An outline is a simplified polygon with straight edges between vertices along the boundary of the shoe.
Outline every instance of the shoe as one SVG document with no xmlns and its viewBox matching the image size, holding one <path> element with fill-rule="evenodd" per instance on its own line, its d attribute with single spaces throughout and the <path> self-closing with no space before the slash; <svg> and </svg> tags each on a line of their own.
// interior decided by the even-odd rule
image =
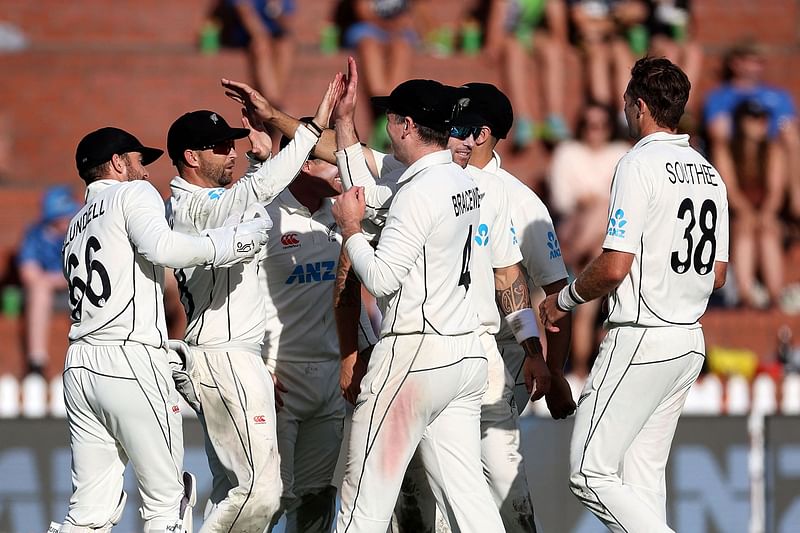
<svg viewBox="0 0 800 533">
<path fill-rule="evenodd" d="M 47 412 L 47 383 L 43 376 L 37 373 L 30 373 L 23 379 L 22 386 L 22 415 L 29 418 L 40 418 L 45 416 Z"/>
<path fill-rule="evenodd" d="M 386 127 L 388 123 L 388 119 L 386 115 L 381 115 L 375 120 L 369 142 L 369 146 L 381 152 L 387 152 L 391 144 L 391 141 L 386 130 Z"/>
<path fill-rule="evenodd" d="M 560 115 L 552 114 L 547 117 L 544 129 L 547 135 L 547 140 L 558 142 L 571 138 L 571 133 L 564 118 Z"/>
<path fill-rule="evenodd" d="M 533 121 L 528 118 L 520 117 L 515 122 L 513 136 L 513 144 L 516 149 L 523 149 L 532 143 L 535 138 L 535 125 Z"/>
</svg>

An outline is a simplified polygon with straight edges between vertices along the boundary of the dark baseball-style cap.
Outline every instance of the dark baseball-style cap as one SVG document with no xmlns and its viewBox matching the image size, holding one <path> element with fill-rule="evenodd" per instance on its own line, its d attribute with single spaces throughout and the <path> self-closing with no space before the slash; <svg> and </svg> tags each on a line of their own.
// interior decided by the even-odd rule
<svg viewBox="0 0 800 533">
<path fill-rule="evenodd" d="M 474 82 L 461 86 L 466 89 L 469 102 L 465 115 L 477 114 L 485 120 L 484 124 L 490 128 L 494 136 L 499 139 L 505 139 L 513 124 L 513 109 L 510 101 L 506 95 L 495 86 L 487 83 Z"/>
<path fill-rule="evenodd" d="M 132 152 L 138 152 L 142 154 L 142 164 L 147 165 L 155 161 L 163 154 L 163 150 L 143 146 L 141 142 L 133 135 L 121 129 L 113 127 L 104 127 L 88 134 L 81 139 L 76 150 L 76 163 L 79 174 L 110 161 L 114 154 L 121 155 Z"/>
<path fill-rule="evenodd" d="M 424 79 L 412 79 L 399 84 L 388 96 L 371 97 L 371 101 L 375 107 L 403 116 L 411 117 L 416 123 L 438 131 L 447 131 L 453 114 L 454 99 L 452 89 L 434 80 Z"/>
<path fill-rule="evenodd" d="M 232 128 L 221 115 L 209 110 L 199 110 L 186 113 L 177 119 L 170 127 L 167 137 L 167 147 L 168 153 L 173 162 L 182 161 L 183 152 L 187 149 L 194 150 L 208 149 L 221 142 L 243 138 L 248 136 L 249 130 L 245 128 Z"/>
</svg>

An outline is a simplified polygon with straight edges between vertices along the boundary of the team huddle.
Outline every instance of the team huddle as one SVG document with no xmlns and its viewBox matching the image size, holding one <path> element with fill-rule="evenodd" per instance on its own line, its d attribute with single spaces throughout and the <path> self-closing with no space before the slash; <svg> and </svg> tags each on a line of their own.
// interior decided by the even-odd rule
<svg viewBox="0 0 800 533">
<path fill-rule="evenodd" d="M 548 235 L 556 235 L 546 206 L 526 185 L 504 170 L 495 146 L 510 132 L 514 115 L 508 98 L 493 85 L 473 82 L 455 88 L 432 80 L 408 80 L 372 104 L 386 111 L 391 155 L 363 146 L 354 127 L 358 74 L 352 57 L 345 75 L 335 74 L 312 118 L 296 119 L 276 108 L 246 84 L 222 79 L 227 96 L 242 106 L 242 128 L 233 127 L 216 111 L 184 113 L 168 129 L 167 152 L 177 170 L 166 209 L 145 168 L 164 153 L 111 126 L 87 134 L 76 147 L 76 165 L 86 185 L 86 205 L 72 220 L 62 252 L 73 320 L 64 374 L 64 393 L 70 432 L 73 492 L 65 521 L 50 528 L 61 533 L 108 531 L 120 520 L 126 500 L 122 475 L 129 459 L 138 480 L 145 533 L 191 531 L 196 478 L 183 470 L 183 439 L 179 395 L 195 410 L 202 425 L 213 484 L 199 532 L 269 532 L 285 514 L 287 532 L 512 532 L 537 531 L 520 445 L 518 410 L 542 397 L 557 420 L 577 412 L 570 453 L 570 490 L 614 532 L 667 532 L 664 473 L 672 437 L 688 390 L 700 371 L 705 352 L 700 319 L 712 290 L 724 284 L 728 254 L 728 218 L 725 186 L 715 170 L 675 131 L 690 91 L 686 75 L 666 59 L 645 58 L 636 63 L 624 99 L 630 133 L 640 140 L 618 164 L 611 191 L 609 230 L 601 253 L 571 284 L 560 255 L 550 253 Z M 607 295 L 609 303 L 608 333 L 577 405 L 563 372 L 569 350 L 572 308 Z M 188 323 L 183 339 L 168 339 L 164 307 L 165 267 L 173 270 Z M 354 405 L 344 478 L 338 491 L 332 480 L 343 439 L 346 401 Z M 235 141 L 249 138 L 245 175 L 234 181 Z M 704 180 L 676 180 L 663 169 L 671 165 L 703 169 Z M 374 333 L 361 291 L 374 296 L 381 313 L 380 332 Z M 530 300 L 534 290 L 547 295 L 538 308 L 543 336 Z M 274 157 L 268 128 L 284 137 Z"/>
</svg>

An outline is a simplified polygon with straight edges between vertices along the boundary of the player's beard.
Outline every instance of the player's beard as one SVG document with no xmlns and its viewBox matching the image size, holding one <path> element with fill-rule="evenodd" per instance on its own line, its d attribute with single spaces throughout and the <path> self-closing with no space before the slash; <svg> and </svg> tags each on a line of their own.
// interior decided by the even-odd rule
<svg viewBox="0 0 800 533">
<path fill-rule="evenodd" d="M 127 181 L 137 181 L 145 179 L 144 174 L 134 167 L 132 164 L 128 163 L 127 166 L 127 171 L 128 177 Z"/>
<path fill-rule="evenodd" d="M 204 158 L 199 158 L 199 173 L 210 181 L 223 188 L 232 182 L 232 169 L 227 169 L 226 167 L 227 159 L 220 163 L 216 163 Z"/>
</svg>

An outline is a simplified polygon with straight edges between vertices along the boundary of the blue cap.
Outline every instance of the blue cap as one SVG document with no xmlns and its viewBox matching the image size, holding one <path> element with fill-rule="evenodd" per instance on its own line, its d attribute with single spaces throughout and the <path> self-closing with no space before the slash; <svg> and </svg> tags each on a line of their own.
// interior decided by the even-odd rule
<svg viewBox="0 0 800 533">
<path fill-rule="evenodd" d="M 42 221 L 49 222 L 61 218 L 71 218 L 79 211 L 80 207 L 75 200 L 69 187 L 62 185 L 49 187 L 45 192 L 42 199 Z"/>
</svg>

